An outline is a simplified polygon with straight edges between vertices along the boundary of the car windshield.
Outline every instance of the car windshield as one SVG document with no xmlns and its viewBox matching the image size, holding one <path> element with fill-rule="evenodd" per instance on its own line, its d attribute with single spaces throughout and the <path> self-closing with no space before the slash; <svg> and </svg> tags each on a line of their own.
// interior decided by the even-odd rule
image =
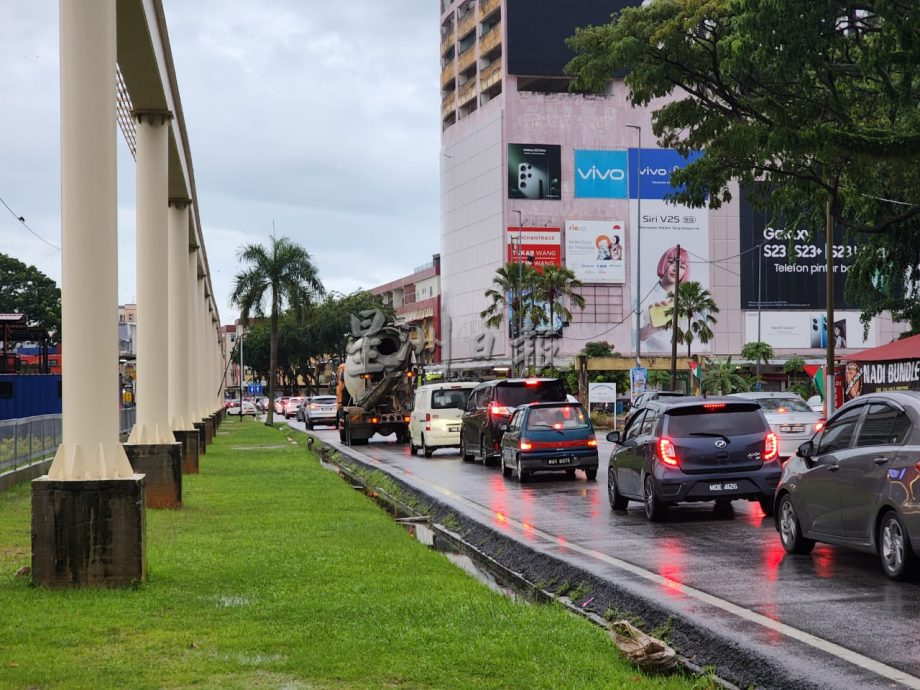
<svg viewBox="0 0 920 690">
<path fill-rule="evenodd" d="M 684 438 L 702 435 L 737 436 L 760 433 L 768 431 L 755 403 L 751 405 L 726 405 L 717 403 L 712 406 L 701 405 L 676 408 L 665 412 L 668 419 L 667 434 L 676 438 Z"/>
<path fill-rule="evenodd" d="M 527 430 L 536 430 L 549 428 L 556 429 L 586 429 L 589 425 L 588 419 L 583 408 L 579 405 L 561 405 L 559 406 L 534 408 L 529 413 L 526 426 Z"/>
<path fill-rule="evenodd" d="M 533 384 L 519 383 L 512 383 L 496 386 L 495 399 L 500 404 L 512 408 L 531 402 L 552 402 L 565 400 L 565 391 L 561 381 L 539 381 Z"/>
<path fill-rule="evenodd" d="M 464 407 L 467 397 L 467 391 L 461 390 L 436 390 L 432 392 L 431 409 L 451 409 Z"/>
<path fill-rule="evenodd" d="M 790 412 L 811 412 L 811 409 L 802 401 L 796 398 L 788 398 L 773 397 L 769 398 L 760 398 L 756 400 L 765 412 L 775 412 L 779 413 Z"/>
</svg>

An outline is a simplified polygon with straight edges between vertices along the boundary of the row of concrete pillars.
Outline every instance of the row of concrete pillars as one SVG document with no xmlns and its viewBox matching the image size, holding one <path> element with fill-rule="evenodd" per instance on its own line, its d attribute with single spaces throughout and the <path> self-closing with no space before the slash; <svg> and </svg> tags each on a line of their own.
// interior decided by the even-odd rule
<svg viewBox="0 0 920 690">
<path fill-rule="evenodd" d="M 170 185 L 169 138 L 180 139 L 168 110 L 135 111 L 137 176 L 137 420 L 126 445 L 119 442 L 118 390 L 116 122 L 116 0 L 60 1 L 62 245 L 62 345 L 69 358 L 62 372 L 63 439 L 47 475 L 32 483 L 32 579 L 38 584 L 54 586 L 121 586 L 146 579 L 145 507 L 179 508 L 182 503 L 182 473 L 197 472 L 199 453 L 204 453 L 222 416 L 224 356 L 216 310 L 209 288 L 204 256 L 191 223 L 191 194 L 171 199 L 168 190 L 191 185 Z"/>
</svg>

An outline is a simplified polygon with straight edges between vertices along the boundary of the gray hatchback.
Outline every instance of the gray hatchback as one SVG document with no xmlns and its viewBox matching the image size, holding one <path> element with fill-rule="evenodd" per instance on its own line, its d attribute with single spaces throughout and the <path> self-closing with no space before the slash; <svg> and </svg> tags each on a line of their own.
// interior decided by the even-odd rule
<svg viewBox="0 0 920 690">
<path fill-rule="evenodd" d="M 809 554 L 817 541 L 844 546 L 879 555 L 886 574 L 893 579 L 905 579 L 913 573 L 920 550 L 920 421 L 920 392 L 890 392 L 861 396 L 843 406 L 813 438 L 801 445 L 796 456 L 786 463 L 775 498 L 775 522 L 785 551 L 795 554 Z"/>
</svg>

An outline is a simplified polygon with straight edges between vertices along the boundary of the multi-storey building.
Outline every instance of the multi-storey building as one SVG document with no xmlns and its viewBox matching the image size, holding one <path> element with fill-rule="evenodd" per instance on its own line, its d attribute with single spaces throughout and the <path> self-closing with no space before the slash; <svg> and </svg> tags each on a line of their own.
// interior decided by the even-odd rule
<svg viewBox="0 0 920 690">
<path fill-rule="evenodd" d="M 681 244 L 682 280 L 700 281 L 720 308 L 712 342 L 693 352 L 736 353 L 758 333 L 779 352 L 819 356 L 829 337 L 838 337 L 838 347 L 863 347 L 890 340 L 898 330 L 887 318 L 875 319 L 865 339 L 855 311 L 840 311 L 833 325 L 824 322 L 823 254 L 807 256 L 819 243 L 802 239 L 795 266 L 786 259 L 787 242 L 764 222 L 765 214 L 753 211 L 735 186 L 732 201 L 716 211 L 673 206 L 664 202 L 672 167 L 687 164 L 675 152 L 658 149 L 651 130 L 651 110 L 632 107 L 622 78 L 614 78 L 602 94 L 572 93 L 564 67 L 573 56 L 564 42 L 580 26 L 606 23 L 614 10 L 642 4 L 638 0 L 441 0 L 441 177 L 442 337 L 450 342 L 449 357 L 456 365 L 506 364 L 512 352 L 506 323 L 488 351 L 482 350 L 484 327 L 479 313 L 489 305 L 483 293 L 504 261 L 533 257 L 539 263 L 560 263 L 573 269 L 584 284 L 585 310 L 572 309 L 572 321 L 557 325 L 557 362 L 569 360 L 589 341 L 607 341 L 621 354 L 635 353 L 637 329 L 642 355 L 671 352 L 660 314 L 667 294 L 668 266 L 677 266 L 676 244 Z M 638 294 L 642 296 L 638 328 L 634 309 Z M 849 253 L 841 236 L 841 255 Z"/>
<path fill-rule="evenodd" d="M 370 289 L 370 292 L 380 297 L 385 304 L 393 308 L 398 322 L 418 328 L 418 337 L 425 340 L 424 355 L 427 363 L 437 363 L 441 361 L 441 349 L 437 338 L 441 331 L 440 322 L 440 255 L 434 255 L 431 262 L 416 268 L 413 273 L 390 282 Z"/>
</svg>

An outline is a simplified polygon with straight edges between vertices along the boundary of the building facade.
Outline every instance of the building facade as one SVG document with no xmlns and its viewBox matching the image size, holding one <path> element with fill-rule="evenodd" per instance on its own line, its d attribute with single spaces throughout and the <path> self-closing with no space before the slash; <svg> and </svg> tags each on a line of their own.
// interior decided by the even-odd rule
<svg viewBox="0 0 920 690">
<path fill-rule="evenodd" d="M 442 353 L 439 340 L 441 332 L 441 295 L 440 280 L 441 268 L 440 255 L 434 255 L 431 262 L 416 268 L 411 274 L 370 289 L 371 293 L 380 297 L 384 304 L 393 308 L 398 322 L 418 329 L 418 337 L 425 342 L 423 356 L 426 363 L 441 363 Z"/>
<path fill-rule="evenodd" d="M 554 324 L 556 363 L 569 361 L 590 341 L 606 341 L 621 354 L 670 354 L 670 339 L 661 321 L 668 292 L 669 266 L 681 266 L 681 280 L 696 280 L 711 293 L 720 310 L 711 343 L 694 345 L 693 353 L 732 354 L 752 339 L 770 342 L 778 353 L 820 356 L 831 337 L 843 351 L 889 342 L 901 330 L 887 318 L 874 319 L 865 338 L 855 310 L 841 309 L 832 324 L 825 323 L 823 255 L 811 256 L 822 240 L 803 239 L 792 245 L 747 203 L 742 189 L 732 188 L 732 201 L 715 211 L 674 206 L 663 200 L 670 191 L 670 170 L 688 163 L 674 152 L 659 149 L 651 131 L 651 109 L 634 109 L 622 79 L 613 79 L 604 94 L 571 94 L 564 66 L 573 56 L 564 43 L 578 26 L 606 23 L 614 10 L 642 4 L 639 0 L 441 0 L 441 178 L 442 338 L 450 342 L 449 358 L 460 366 L 507 364 L 512 354 L 508 325 L 491 334 L 489 349 L 482 348 L 485 331 L 480 314 L 489 304 L 484 295 L 500 265 L 512 259 L 568 265 L 584 284 L 585 310 L 572 309 L 571 322 Z M 845 275 L 845 258 L 852 250 L 840 235 L 840 272 Z M 841 279 L 837 304 L 843 304 Z"/>
</svg>

